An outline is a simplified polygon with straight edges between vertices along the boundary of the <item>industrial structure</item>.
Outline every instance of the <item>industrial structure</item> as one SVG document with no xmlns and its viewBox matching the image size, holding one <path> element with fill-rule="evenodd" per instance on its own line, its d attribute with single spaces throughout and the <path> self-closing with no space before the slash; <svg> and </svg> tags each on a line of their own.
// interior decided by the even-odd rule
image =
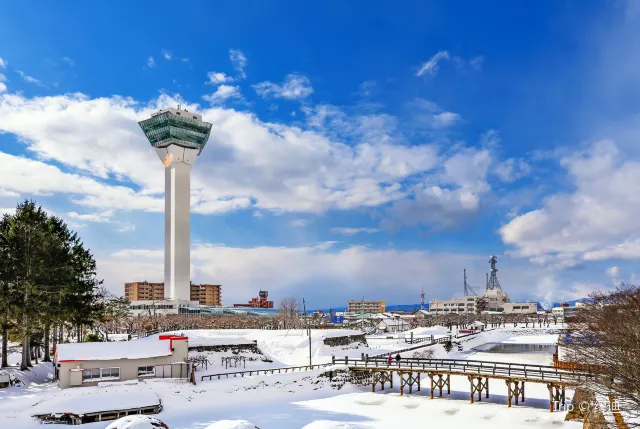
<svg viewBox="0 0 640 429">
<path fill-rule="evenodd" d="M 235 308 L 274 308 L 273 301 L 268 301 L 268 291 L 260 290 L 257 298 L 253 298 L 246 304 L 234 304 Z"/>
<path fill-rule="evenodd" d="M 190 179 L 191 169 L 208 141 L 212 124 L 203 121 L 201 115 L 183 110 L 178 105 L 178 109 L 170 108 L 161 110 L 139 124 L 148 140 L 165 167 L 165 213 L 164 246 L 164 296 L 170 301 L 178 301 L 182 303 L 188 303 L 190 299 Z"/>
<path fill-rule="evenodd" d="M 125 298 L 136 305 L 147 303 L 151 304 L 155 303 L 159 305 L 170 305 L 171 299 L 165 295 L 165 284 L 162 282 L 152 283 L 146 281 L 142 282 L 137 282 L 125 283 Z M 221 285 L 209 284 L 196 284 L 190 283 L 189 290 L 189 303 L 196 303 L 201 306 L 222 306 L 221 291 Z M 161 304 L 157 301 L 166 301 Z M 160 308 L 156 305 L 156 309 Z"/>
<path fill-rule="evenodd" d="M 491 274 L 487 276 L 487 281 L 483 295 L 477 295 L 473 289 L 468 285 L 467 281 L 466 268 L 463 272 L 464 278 L 464 297 L 447 300 L 431 300 L 429 307 L 429 314 L 474 314 L 489 313 L 518 314 L 533 314 L 537 312 L 537 304 L 529 302 L 521 303 L 511 303 L 507 293 L 503 291 L 497 277 L 497 256 L 491 256 L 489 261 L 491 268 Z"/>
<path fill-rule="evenodd" d="M 361 314 L 378 314 L 386 312 L 386 305 L 385 301 L 365 301 L 364 299 L 360 301 L 354 300 L 348 300 L 348 313 Z"/>
</svg>

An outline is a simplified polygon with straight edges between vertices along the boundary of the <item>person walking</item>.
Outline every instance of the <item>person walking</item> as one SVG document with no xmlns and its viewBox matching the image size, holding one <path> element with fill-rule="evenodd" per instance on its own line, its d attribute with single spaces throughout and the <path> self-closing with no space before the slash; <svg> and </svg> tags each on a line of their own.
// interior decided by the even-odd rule
<svg viewBox="0 0 640 429">
<path fill-rule="evenodd" d="M 389 355 L 387 361 L 388 359 L 388 365 L 391 365 L 392 361 L 392 357 L 391 354 Z"/>
<path fill-rule="evenodd" d="M 401 359 L 401 357 L 399 353 L 395 356 L 397 357 L 395 358 L 397 363 L 399 364 Z"/>
</svg>

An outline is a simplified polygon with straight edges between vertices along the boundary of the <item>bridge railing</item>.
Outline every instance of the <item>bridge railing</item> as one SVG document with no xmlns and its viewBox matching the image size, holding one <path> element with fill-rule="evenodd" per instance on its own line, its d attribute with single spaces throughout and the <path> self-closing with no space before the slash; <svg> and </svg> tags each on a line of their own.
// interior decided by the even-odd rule
<svg viewBox="0 0 640 429">
<path fill-rule="evenodd" d="M 201 376 L 201 381 L 207 379 L 212 380 L 215 378 L 219 379 L 233 377 L 240 377 L 258 375 L 278 374 L 282 373 L 307 371 L 334 365 L 333 363 L 328 363 L 322 364 L 300 366 L 285 367 L 266 369 L 259 369 L 225 373 L 211 374 Z"/>
<path fill-rule="evenodd" d="M 484 375 L 503 376 L 546 381 L 586 381 L 595 379 L 595 374 L 587 372 L 568 369 L 560 369 L 553 366 L 480 361 L 474 360 L 438 359 L 403 358 L 399 361 L 393 360 L 390 364 L 386 358 L 366 357 L 362 359 L 334 359 L 335 364 L 344 364 L 350 367 L 379 368 L 402 370 L 410 370 L 458 372 L 470 375 Z"/>
</svg>

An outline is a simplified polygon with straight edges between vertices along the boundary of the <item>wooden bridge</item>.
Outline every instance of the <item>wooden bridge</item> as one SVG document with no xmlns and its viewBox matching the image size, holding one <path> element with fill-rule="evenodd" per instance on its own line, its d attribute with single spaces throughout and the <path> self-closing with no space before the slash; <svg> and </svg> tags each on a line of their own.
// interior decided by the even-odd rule
<svg viewBox="0 0 640 429">
<path fill-rule="evenodd" d="M 525 382 L 546 384 L 549 391 L 550 412 L 566 404 L 565 388 L 578 385 L 596 379 L 594 374 L 571 369 L 562 369 L 551 366 L 507 363 L 470 360 L 403 358 L 398 362 L 394 360 L 390 365 L 386 358 L 365 356 L 359 359 L 348 358 L 340 359 L 333 359 L 333 363 L 347 365 L 351 371 L 370 373 L 373 391 L 379 383 L 383 391 L 387 382 L 393 389 L 393 375 L 395 371 L 400 379 L 400 392 L 402 396 L 407 387 L 410 394 L 415 386 L 420 392 L 421 384 L 421 376 L 426 376 L 430 383 L 430 398 L 434 399 L 434 392 L 438 388 L 440 398 L 445 388 L 450 395 L 450 379 L 452 375 L 468 377 L 470 385 L 470 400 L 473 404 L 475 393 L 479 402 L 485 392 L 485 398 L 489 398 L 489 379 L 504 380 L 508 391 L 508 406 L 525 401 Z"/>
</svg>

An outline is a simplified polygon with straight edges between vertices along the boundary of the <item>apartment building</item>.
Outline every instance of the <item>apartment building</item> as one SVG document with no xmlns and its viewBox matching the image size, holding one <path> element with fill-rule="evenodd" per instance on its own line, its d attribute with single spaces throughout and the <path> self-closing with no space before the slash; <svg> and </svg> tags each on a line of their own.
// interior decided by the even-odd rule
<svg viewBox="0 0 640 429">
<path fill-rule="evenodd" d="M 364 301 L 348 300 L 348 312 L 358 314 L 375 314 L 384 313 L 386 310 L 386 305 L 385 301 Z"/>
<path fill-rule="evenodd" d="M 221 293 L 221 285 L 207 284 L 191 284 L 190 289 L 190 301 L 198 301 L 200 306 L 222 306 Z"/>
<path fill-rule="evenodd" d="M 132 301 L 155 301 L 164 299 L 164 283 L 152 283 L 144 281 L 145 282 L 137 282 L 125 283 L 125 299 Z"/>
</svg>

